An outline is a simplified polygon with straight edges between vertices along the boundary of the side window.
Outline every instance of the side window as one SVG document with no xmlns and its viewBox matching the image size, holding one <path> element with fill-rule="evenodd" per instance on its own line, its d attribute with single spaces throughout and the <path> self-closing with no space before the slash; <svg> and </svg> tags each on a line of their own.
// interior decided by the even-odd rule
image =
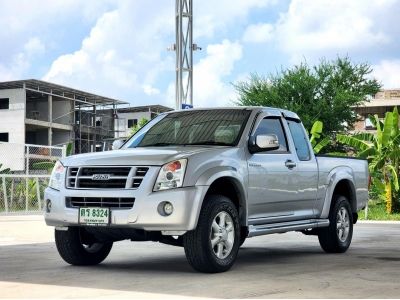
<svg viewBox="0 0 400 300">
<path fill-rule="evenodd" d="M 284 152 L 288 152 L 288 149 L 287 142 L 280 118 L 264 118 L 260 123 L 258 127 L 255 132 L 255 135 L 259 135 L 274 134 L 278 137 L 278 140 L 280 145 L 279 149 L 278 149 L 274 151 Z"/>
<path fill-rule="evenodd" d="M 7 132 L 0 132 L 0 142 L 9 142 L 9 133 Z"/>
<path fill-rule="evenodd" d="M 0 110 L 8 110 L 9 108 L 9 98 L 0 98 Z"/>
<path fill-rule="evenodd" d="M 128 128 L 131 128 L 137 125 L 138 121 L 137 119 L 128 119 Z"/>
<path fill-rule="evenodd" d="M 298 157 L 300 160 L 305 161 L 310 160 L 310 151 L 309 146 L 307 141 L 307 137 L 303 128 L 300 122 L 298 122 L 291 120 L 287 120 L 288 124 L 294 143 Z"/>
</svg>

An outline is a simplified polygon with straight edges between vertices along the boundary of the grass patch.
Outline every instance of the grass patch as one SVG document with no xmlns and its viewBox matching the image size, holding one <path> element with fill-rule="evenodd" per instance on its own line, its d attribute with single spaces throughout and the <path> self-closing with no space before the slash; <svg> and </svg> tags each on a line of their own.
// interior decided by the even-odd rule
<svg viewBox="0 0 400 300">
<path fill-rule="evenodd" d="M 396 213 L 390 214 L 386 213 L 385 206 L 385 204 L 381 203 L 375 204 L 369 203 L 367 220 L 371 220 L 390 221 L 400 221 L 400 213 Z M 359 211 L 359 220 L 366 220 L 365 217 L 365 210 L 361 210 L 363 211 Z"/>
</svg>

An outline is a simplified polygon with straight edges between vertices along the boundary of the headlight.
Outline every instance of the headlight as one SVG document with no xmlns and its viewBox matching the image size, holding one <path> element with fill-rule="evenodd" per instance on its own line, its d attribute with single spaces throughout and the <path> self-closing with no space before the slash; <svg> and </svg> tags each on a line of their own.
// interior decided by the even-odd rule
<svg viewBox="0 0 400 300">
<path fill-rule="evenodd" d="M 61 162 L 59 161 L 57 161 L 53 169 L 50 179 L 49 183 L 49 187 L 50 187 L 59 191 L 62 186 L 62 174 L 64 173 L 65 169 Z"/>
<path fill-rule="evenodd" d="M 187 163 L 187 159 L 182 159 L 180 160 L 174 161 L 164 165 L 161 169 L 159 173 L 153 190 L 156 191 L 177 188 L 182 186 L 183 182 L 184 175 Z"/>
</svg>

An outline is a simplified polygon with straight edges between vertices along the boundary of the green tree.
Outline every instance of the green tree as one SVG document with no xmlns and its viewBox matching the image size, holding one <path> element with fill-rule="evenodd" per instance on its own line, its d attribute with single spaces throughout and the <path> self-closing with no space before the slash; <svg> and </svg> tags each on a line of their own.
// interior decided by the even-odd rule
<svg viewBox="0 0 400 300">
<path fill-rule="evenodd" d="M 148 120 L 145 118 L 141 118 L 138 123 L 138 124 L 133 126 L 133 127 L 130 128 L 130 134 L 131 136 L 135 134 L 137 131 L 148 123 Z"/>
<path fill-rule="evenodd" d="M 356 156 L 368 159 L 369 163 L 369 170 L 373 178 L 373 183 L 374 187 L 380 194 L 384 196 L 386 203 L 386 209 L 388 213 L 392 213 L 395 209 L 399 207 L 398 199 L 399 183 L 400 144 L 399 116 L 397 108 L 391 112 L 387 112 L 383 122 L 380 121 L 377 115 L 369 118 L 376 128 L 376 134 L 368 133 L 362 133 L 351 135 L 351 136 L 339 134 L 335 137 L 338 141 L 351 147 L 355 151 Z"/>
<path fill-rule="evenodd" d="M 356 106 L 367 99 L 369 95 L 375 95 L 381 87 L 380 83 L 368 77 L 372 70 L 369 64 L 365 63 L 357 64 L 351 62 L 349 58 L 345 57 L 331 61 L 321 60 L 319 64 L 311 67 L 306 63 L 302 63 L 291 68 L 264 77 L 256 74 L 251 75 L 249 81 L 238 82 L 234 85 L 239 94 L 238 105 L 249 106 L 268 106 L 286 109 L 296 112 L 301 118 L 306 128 L 310 128 L 317 119 L 324 124 L 325 131 L 328 135 L 332 132 L 348 131 L 358 118 L 351 107 Z"/>
</svg>

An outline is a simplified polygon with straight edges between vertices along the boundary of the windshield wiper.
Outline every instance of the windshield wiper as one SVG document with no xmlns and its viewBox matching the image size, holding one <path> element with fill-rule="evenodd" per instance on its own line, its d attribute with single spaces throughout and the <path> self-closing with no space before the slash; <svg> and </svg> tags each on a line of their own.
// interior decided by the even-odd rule
<svg viewBox="0 0 400 300">
<path fill-rule="evenodd" d="M 157 146 L 155 147 L 160 146 L 167 146 L 176 145 L 178 144 L 170 143 L 163 142 L 159 142 L 157 143 L 145 145 L 138 145 L 138 147 L 150 147 Z"/>
<path fill-rule="evenodd" d="M 184 145 L 209 145 L 226 146 L 232 146 L 232 144 L 230 143 L 219 142 L 211 141 L 202 141 L 204 142 L 189 143 Z"/>
</svg>

